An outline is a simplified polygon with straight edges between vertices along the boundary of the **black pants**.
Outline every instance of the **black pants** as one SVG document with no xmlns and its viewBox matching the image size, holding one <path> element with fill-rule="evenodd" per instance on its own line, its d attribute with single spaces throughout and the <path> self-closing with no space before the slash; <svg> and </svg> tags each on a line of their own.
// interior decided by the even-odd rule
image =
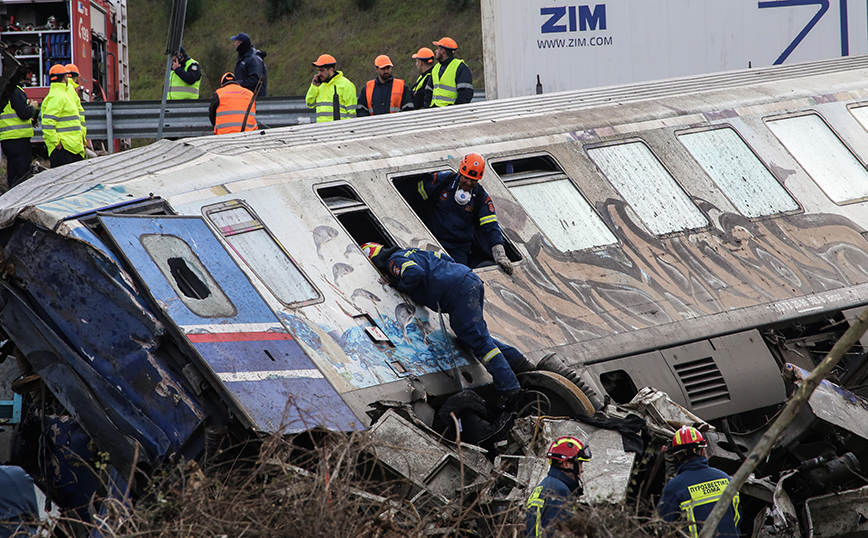
<svg viewBox="0 0 868 538">
<path fill-rule="evenodd" d="M 58 147 L 51 152 L 50 161 L 51 168 L 55 168 L 67 164 L 77 162 L 83 160 L 83 157 L 79 154 L 74 154 L 64 149 Z"/>
<path fill-rule="evenodd" d="M 0 146 L 7 161 L 7 185 L 11 188 L 20 183 L 26 174 L 30 171 L 32 158 L 31 142 L 30 138 L 18 138 L 16 139 L 8 139 L 0 141 Z"/>
</svg>

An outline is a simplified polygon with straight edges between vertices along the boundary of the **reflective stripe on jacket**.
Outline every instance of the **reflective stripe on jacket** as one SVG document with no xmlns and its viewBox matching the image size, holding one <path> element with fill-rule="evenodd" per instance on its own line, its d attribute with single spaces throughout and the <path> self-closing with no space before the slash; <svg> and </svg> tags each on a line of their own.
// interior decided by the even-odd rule
<svg viewBox="0 0 868 538">
<path fill-rule="evenodd" d="M 401 103 L 405 85 L 403 80 L 393 78 L 390 100 L 390 106 L 389 113 L 395 113 L 401 111 Z M 370 115 L 374 115 L 375 113 L 373 109 L 373 93 L 375 84 L 375 80 L 369 80 L 366 85 L 366 101 L 368 106 L 367 109 Z"/>
<path fill-rule="evenodd" d="M 81 124 L 82 137 L 86 146 L 86 131 L 87 133 L 84 109 L 78 91 L 77 91 L 80 86 L 69 77 L 67 80 L 67 89 L 71 99 L 76 105 L 79 111 L 79 115 Z"/>
<path fill-rule="evenodd" d="M 253 92 L 235 83 L 230 83 L 216 90 L 219 100 L 219 105 L 216 112 L 215 127 L 215 134 L 235 133 L 242 131 L 242 123 L 248 106 L 253 96 Z M 247 119 L 245 131 L 253 131 L 258 129 L 255 118 L 256 105 L 254 101 Z"/>
<path fill-rule="evenodd" d="M 166 98 L 170 100 L 191 99 L 198 99 L 201 78 L 191 85 L 183 81 L 173 70 L 170 77 L 169 90 Z M 189 69 L 190 65 L 196 63 L 192 58 L 188 58 L 183 67 L 185 71 Z"/>
<path fill-rule="evenodd" d="M 12 109 L 11 97 L 0 115 L 0 140 L 7 140 L 23 138 L 31 138 L 34 133 L 33 127 L 30 119 L 23 120 L 19 118 L 18 114 Z M 19 85 L 18 91 L 23 91 Z"/>
<path fill-rule="evenodd" d="M 455 104 L 458 94 L 458 85 L 456 79 L 457 72 L 460 65 L 464 63 L 463 60 L 453 59 L 448 63 L 441 79 L 440 70 L 441 65 L 437 64 L 432 71 L 432 77 L 434 89 L 431 106 L 436 107 L 446 106 Z"/>
<path fill-rule="evenodd" d="M 729 483 L 730 478 L 725 472 L 709 466 L 707 458 L 702 456 L 687 461 L 678 466 L 677 475 L 668 482 L 664 488 L 657 509 L 660 516 L 666 521 L 674 521 L 683 520 L 689 523 L 689 535 L 693 538 L 697 537 L 702 525 L 711 512 L 715 504 Z M 737 493 L 717 527 L 715 536 L 722 538 L 736 538 L 740 536 L 738 526 L 740 518 L 739 509 L 740 498 Z"/>
<path fill-rule="evenodd" d="M 316 86 L 311 84 L 306 95 L 306 103 L 309 108 L 316 108 L 316 122 L 324 122 L 347 119 L 356 116 L 357 96 L 354 84 L 343 76 L 342 72 L 338 71 L 329 81 Z M 339 110 L 335 110 L 335 101 Z"/>
<path fill-rule="evenodd" d="M 75 154 L 84 155 L 84 148 L 79 111 L 72 99 L 67 88 L 67 82 L 51 82 L 49 93 L 43 101 L 41 109 L 41 118 L 43 137 L 50 155 L 60 143 L 67 152 Z"/>
</svg>

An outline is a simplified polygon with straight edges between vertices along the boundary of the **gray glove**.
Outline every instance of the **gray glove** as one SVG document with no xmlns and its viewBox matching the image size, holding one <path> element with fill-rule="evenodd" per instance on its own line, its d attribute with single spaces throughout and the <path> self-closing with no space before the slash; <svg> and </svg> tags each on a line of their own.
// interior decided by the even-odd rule
<svg viewBox="0 0 868 538">
<path fill-rule="evenodd" d="M 506 255 L 504 246 L 501 243 L 492 247 L 491 254 L 494 260 L 497 264 L 501 266 L 505 273 L 509 275 L 513 274 L 514 269 L 510 261 Z"/>
</svg>

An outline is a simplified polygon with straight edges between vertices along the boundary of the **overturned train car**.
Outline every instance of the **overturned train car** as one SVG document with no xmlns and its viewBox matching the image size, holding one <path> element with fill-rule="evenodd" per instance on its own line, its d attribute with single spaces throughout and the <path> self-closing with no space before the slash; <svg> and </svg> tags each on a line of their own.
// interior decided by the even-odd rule
<svg viewBox="0 0 868 538">
<path fill-rule="evenodd" d="M 439 317 L 388 287 L 357 246 L 367 241 L 417 248 L 440 248 L 402 192 L 427 173 L 454 169 L 463 153 L 476 150 L 489 160 L 483 184 L 492 196 L 516 271 L 512 276 L 485 262 L 475 269 L 487 285 L 485 318 L 493 335 L 525 352 L 534 363 L 553 351 L 581 373 L 589 391 L 625 404 L 644 386 L 654 386 L 703 419 L 724 426 L 728 449 L 741 451 L 787 397 L 781 368 L 788 363 L 810 370 L 868 302 L 868 130 L 868 58 L 861 57 L 581 92 L 570 92 L 332 123 L 160 143 L 42 173 L 0 197 L 0 323 L 26 373 L 14 387 L 26 396 L 18 454 L 101 452 L 121 478 L 170 460 L 198 457 L 217 434 L 238 439 L 259 433 L 304 431 L 319 426 L 342 432 L 370 427 L 375 401 L 427 402 L 434 406 L 463 386 L 484 390 L 491 377 L 454 342 Z M 841 363 L 836 381 L 857 394 L 865 391 L 868 355 L 857 348 Z M 807 440 L 801 458 L 814 457 Z"/>
</svg>

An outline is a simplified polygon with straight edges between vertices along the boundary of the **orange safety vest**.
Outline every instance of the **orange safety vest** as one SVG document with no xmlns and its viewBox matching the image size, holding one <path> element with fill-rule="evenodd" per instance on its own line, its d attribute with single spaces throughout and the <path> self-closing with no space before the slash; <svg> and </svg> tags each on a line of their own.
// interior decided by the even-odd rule
<svg viewBox="0 0 868 538">
<path fill-rule="evenodd" d="M 235 83 L 231 83 L 216 90 L 219 100 L 219 105 L 217 109 L 214 130 L 215 134 L 220 134 L 241 132 L 242 122 L 248 106 L 253 95 L 251 91 Z M 245 131 L 253 131 L 258 129 L 255 118 L 256 106 L 254 102 L 247 119 Z"/>
<path fill-rule="evenodd" d="M 392 88 L 390 104 L 390 113 L 400 112 L 401 108 L 401 103 L 405 82 L 401 79 L 396 79 L 392 78 Z M 372 99 L 375 84 L 375 80 L 369 80 L 366 85 L 366 97 L 368 106 L 367 109 L 370 115 L 374 115 Z"/>
</svg>

